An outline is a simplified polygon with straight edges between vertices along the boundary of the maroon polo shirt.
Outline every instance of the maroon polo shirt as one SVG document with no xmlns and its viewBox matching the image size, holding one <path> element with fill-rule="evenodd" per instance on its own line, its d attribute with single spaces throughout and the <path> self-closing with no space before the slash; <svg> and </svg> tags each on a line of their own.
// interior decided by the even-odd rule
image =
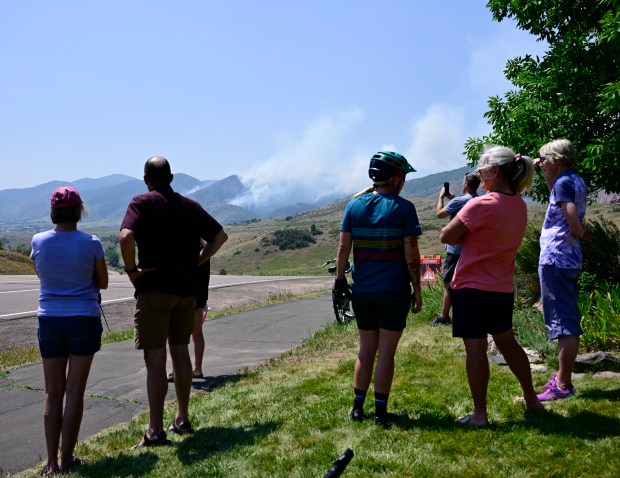
<svg viewBox="0 0 620 478">
<path fill-rule="evenodd" d="M 136 287 L 137 292 L 156 291 L 183 296 L 195 295 L 198 270 L 198 259 L 201 239 L 210 243 L 223 227 L 196 202 L 173 191 L 170 185 L 158 185 L 150 192 L 134 197 L 129 205 L 120 229 L 132 229 L 138 248 L 138 267 L 142 269 L 155 268 L 137 278 Z"/>
</svg>

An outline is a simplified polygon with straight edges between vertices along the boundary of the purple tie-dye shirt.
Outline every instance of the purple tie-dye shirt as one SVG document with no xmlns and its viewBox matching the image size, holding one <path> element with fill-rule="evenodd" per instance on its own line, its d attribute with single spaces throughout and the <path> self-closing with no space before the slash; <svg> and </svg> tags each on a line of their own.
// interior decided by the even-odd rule
<svg viewBox="0 0 620 478">
<path fill-rule="evenodd" d="M 567 269 L 581 269 L 582 263 L 582 246 L 580 240 L 571 234 L 568 222 L 559 203 L 566 202 L 571 202 L 576 205 L 579 218 L 583 221 L 586 209 L 587 193 L 584 181 L 574 170 L 566 170 L 559 175 L 552 187 L 549 204 L 543 224 L 540 240 L 540 265 L 554 265 L 558 268 Z"/>
</svg>

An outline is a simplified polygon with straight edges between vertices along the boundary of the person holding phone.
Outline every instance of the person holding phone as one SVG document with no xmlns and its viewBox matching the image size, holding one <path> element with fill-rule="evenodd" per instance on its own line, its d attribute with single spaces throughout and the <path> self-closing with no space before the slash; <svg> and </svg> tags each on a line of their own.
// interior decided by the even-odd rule
<svg viewBox="0 0 620 478">
<path fill-rule="evenodd" d="M 449 182 L 444 182 L 444 186 L 440 191 L 437 206 L 437 218 L 441 218 L 450 217 L 452 220 L 456 215 L 465 205 L 470 200 L 478 195 L 477 191 L 480 184 L 480 180 L 478 176 L 468 172 L 464 177 L 462 185 L 463 196 L 456 197 L 449 192 Z M 449 284 L 452 279 L 456 265 L 461 253 L 461 246 L 457 244 L 455 245 L 446 244 L 445 248 L 446 253 L 442 269 L 442 280 L 444 284 L 444 292 L 442 306 L 440 313 L 429 325 L 433 327 L 451 324 L 450 313 L 452 304 L 449 292 Z M 450 200 L 444 208 L 444 198 L 448 197 Z"/>
</svg>

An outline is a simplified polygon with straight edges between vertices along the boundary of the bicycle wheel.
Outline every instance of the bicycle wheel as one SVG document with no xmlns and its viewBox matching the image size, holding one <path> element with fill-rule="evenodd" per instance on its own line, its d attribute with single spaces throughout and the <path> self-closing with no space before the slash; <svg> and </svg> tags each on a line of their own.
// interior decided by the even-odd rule
<svg viewBox="0 0 620 478">
<path fill-rule="evenodd" d="M 333 307 L 336 319 L 340 323 L 344 323 L 350 320 L 355 318 L 354 314 L 352 313 L 350 303 L 344 306 L 334 299 L 333 303 Z"/>
</svg>

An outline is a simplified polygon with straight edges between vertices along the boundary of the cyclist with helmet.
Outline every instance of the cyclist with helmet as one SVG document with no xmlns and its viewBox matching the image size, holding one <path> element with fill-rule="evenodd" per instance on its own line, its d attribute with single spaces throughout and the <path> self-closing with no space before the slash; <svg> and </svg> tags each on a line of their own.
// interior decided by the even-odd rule
<svg viewBox="0 0 620 478">
<path fill-rule="evenodd" d="M 345 276 L 346 264 L 352 249 L 354 266 L 353 271 L 352 302 L 359 332 L 359 351 L 354 370 L 354 404 L 349 418 L 354 421 L 362 421 L 365 417 L 363 406 L 372 377 L 376 358 L 374 386 L 375 398 L 375 423 L 386 427 L 399 416 L 386 411 L 393 378 L 395 352 L 405 326 L 409 310 L 417 314 L 422 308 L 420 277 L 420 256 L 417 239 L 421 231 L 415 207 L 411 202 L 399 196 L 405 183 L 405 174 L 416 171 L 401 154 L 382 150 L 371 158 L 368 176 L 373 180 L 374 190 L 373 194 L 364 194 L 351 200 L 346 207 L 340 230 L 334 295 L 339 296 L 351 294 Z"/>
</svg>

